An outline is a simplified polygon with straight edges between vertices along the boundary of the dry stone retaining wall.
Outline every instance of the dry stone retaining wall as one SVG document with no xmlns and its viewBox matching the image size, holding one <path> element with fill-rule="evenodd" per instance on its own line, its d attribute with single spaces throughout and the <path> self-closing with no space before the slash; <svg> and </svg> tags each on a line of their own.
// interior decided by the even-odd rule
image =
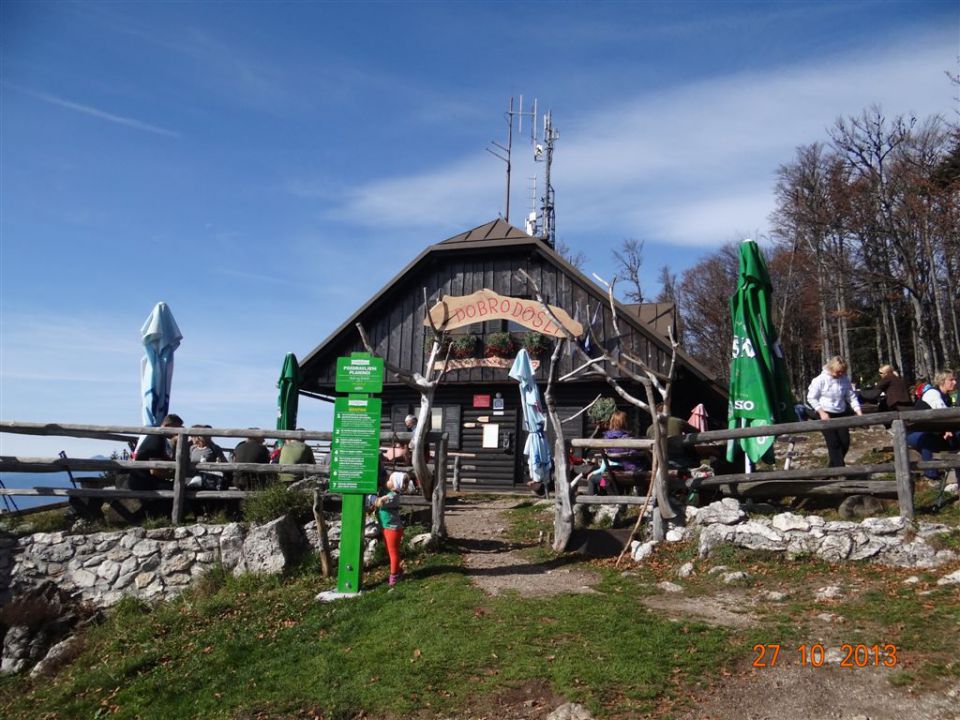
<svg viewBox="0 0 960 720">
<path fill-rule="evenodd" d="M 956 531 L 948 526 L 930 523 L 920 523 L 915 527 L 901 517 L 882 517 L 868 518 L 860 522 L 842 521 L 828 521 L 818 516 L 803 516 L 788 512 L 761 518 L 750 518 L 736 499 L 727 498 L 702 508 L 687 507 L 687 526 L 671 528 L 666 534 L 667 541 L 682 541 L 698 533 L 699 556 L 706 557 L 719 545 L 730 544 L 745 548 L 781 552 L 790 557 L 815 556 L 831 562 L 867 560 L 890 566 L 925 568 L 935 567 L 957 560 L 957 554 L 950 550 L 938 550 L 927 541 L 936 536 Z M 634 542 L 632 555 L 636 561 L 641 562 L 652 553 L 654 543 Z"/>
<path fill-rule="evenodd" d="M 229 524 L 225 525 L 196 525 L 155 529 L 133 528 L 122 531 L 74 535 L 62 532 L 34 534 L 17 538 L 0 536 L 0 605 L 49 579 L 79 600 L 100 607 L 113 605 L 126 594 L 146 600 L 173 597 L 190 585 L 194 580 L 219 564 L 238 575 L 247 572 L 261 574 L 277 573 L 298 560 L 310 543 L 310 525 L 305 530 L 288 518 L 281 518 L 264 525 Z M 339 536 L 339 523 L 331 523 L 330 540 L 333 545 Z"/>
</svg>

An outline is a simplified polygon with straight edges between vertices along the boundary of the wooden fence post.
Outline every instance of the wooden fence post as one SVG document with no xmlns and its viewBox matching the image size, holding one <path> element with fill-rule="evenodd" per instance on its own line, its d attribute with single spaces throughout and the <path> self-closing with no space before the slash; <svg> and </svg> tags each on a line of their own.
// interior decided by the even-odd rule
<svg viewBox="0 0 960 720">
<path fill-rule="evenodd" d="M 460 485 L 461 463 L 462 459 L 459 455 L 454 458 L 452 484 L 453 482 L 453 489 L 456 493 L 460 491 Z"/>
<path fill-rule="evenodd" d="M 436 482 L 432 493 L 431 534 L 438 537 L 446 537 L 446 532 L 444 518 L 444 509 L 446 494 L 447 466 L 447 453 L 448 439 L 447 434 L 443 433 L 437 442 L 436 447 L 434 473 Z"/>
<path fill-rule="evenodd" d="M 911 521 L 914 519 L 913 484 L 910 475 L 909 452 L 906 440 L 906 432 L 903 420 L 897 419 L 892 421 L 894 457 L 894 462 L 899 509 L 901 517 Z"/>
<path fill-rule="evenodd" d="M 182 522 L 184 509 L 184 492 L 190 465 L 190 445 L 186 433 L 180 433 L 177 437 L 175 454 L 176 466 L 173 487 L 174 494 L 172 512 L 172 521 L 176 526 Z"/>
</svg>

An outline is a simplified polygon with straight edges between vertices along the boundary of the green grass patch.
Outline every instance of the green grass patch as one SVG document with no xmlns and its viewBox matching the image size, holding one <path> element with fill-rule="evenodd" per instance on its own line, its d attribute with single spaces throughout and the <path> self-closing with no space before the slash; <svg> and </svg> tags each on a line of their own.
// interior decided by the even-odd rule
<svg viewBox="0 0 960 720">
<path fill-rule="evenodd" d="M 7 718 L 69 717 L 232 718 L 254 711 L 273 716 L 293 716 L 308 707 L 328 717 L 356 717 L 359 712 L 404 717 L 426 708 L 442 714 L 467 711 L 477 697 L 494 696 L 532 681 L 544 680 L 559 694 L 599 710 L 607 706 L 649 712 L 658 699 L 679 692 L 678 677 L 697 678 L 713 672 L 731 657 L 726 631 L 693 622 L 678 623 L 660 619 L 637 604 L 620 575 L 611 574 L 599 585 L 603 595 L 565 595 L 549 599 L 488 598 L 463 576 L 457 555 L 440 554 L 407 565 L 410 578 L 390 593 L 380 584 L 356 599 L 330 604 L 316 604 L 313 595 L 331 584 L 310 573 L 282 579 L 235 578 L 221 570 L 176 601 L 149 606 L 134 600 L 120 602 L 103 625 L 85 630 L 83 654 L 52 681 L 19 676 L 0 679 L 0 716 Z"/>
<path fill-rule="evenodd" d="M 299 522 L 308 522 L 312 517 L 312 497 L 310 493 L 295 490 L 291 491 L 284 484 L 276 483 L 256 492 L 245 498 L 242 504 L 242 514 L 245 521 L 260 524 L 268 523 L 286 514 L 290 514 Z"/>
</svg>

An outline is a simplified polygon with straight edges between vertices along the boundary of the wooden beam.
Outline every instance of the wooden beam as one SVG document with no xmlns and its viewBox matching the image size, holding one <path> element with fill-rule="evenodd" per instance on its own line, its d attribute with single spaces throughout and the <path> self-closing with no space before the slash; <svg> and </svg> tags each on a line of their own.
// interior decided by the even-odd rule
<svg viewBox="0 0 960 720">
<path fill-rule="evenodd" d="M 913 488 L 910 472 L 909 451 L 907 446 L 905 425 L 903 420 L 897 419 L 892 422 L 894 457 L 898 500 L 901 517 L 911 521 L 914 517 Z"/>
</svg>

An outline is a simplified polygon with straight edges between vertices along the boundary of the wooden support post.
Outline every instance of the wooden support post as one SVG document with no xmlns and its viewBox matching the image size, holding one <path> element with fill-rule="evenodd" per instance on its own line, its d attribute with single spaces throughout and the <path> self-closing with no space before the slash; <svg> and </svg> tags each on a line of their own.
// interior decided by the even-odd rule
<svg viewBox="0 0 960 720">
<path fill-rule="evenodd" d="M 435 476 L 435 482 L 432 494 L 431 534 L 436 537 L 446 537 L 446 532 L 444 518 L 444 510 L 446 494 L 448 433 L 443 433 L 436 443 L 434 472 Z"/>
<path fill-rule="evenodd" d="M 460 491 L 460 479 L 462 458 L 459 456 L 454 457 L 453 476 L 453 489 L 456 493 Z"/>
<path fill-rule="evenodd" d="M 892 421 L 895 472 L 900 515 L 911 522 L 914 518 L 913 485 L 910 474 L 909 451 L 906 440 L 906 432 L 904 422 L 900 418 Z"/>
<path fill-rule="evenodd" d="M 557 436 L 555 443 L 554 453 L 555 463 L 555 509 L 553 549 L 557 552 L 565 551 L 575 528 L 574 502 L 576 490 L 576 486 L 572 487 L 568 477 L 569 473 L 567 465 L 567 450 L 563 437 Z"/>
<path fill-rule="evenodd" d="M 181 433 L 177 438 L 175 454 L 176 467 L 173 488 L 174 494 L 173 498 L 172 517 L 173 524 L 177 525 L 181 523 L 183 518 L 185 501 L 184 492 L 190 468 L 190 445 L 186 434 Z"/>
</svg>

